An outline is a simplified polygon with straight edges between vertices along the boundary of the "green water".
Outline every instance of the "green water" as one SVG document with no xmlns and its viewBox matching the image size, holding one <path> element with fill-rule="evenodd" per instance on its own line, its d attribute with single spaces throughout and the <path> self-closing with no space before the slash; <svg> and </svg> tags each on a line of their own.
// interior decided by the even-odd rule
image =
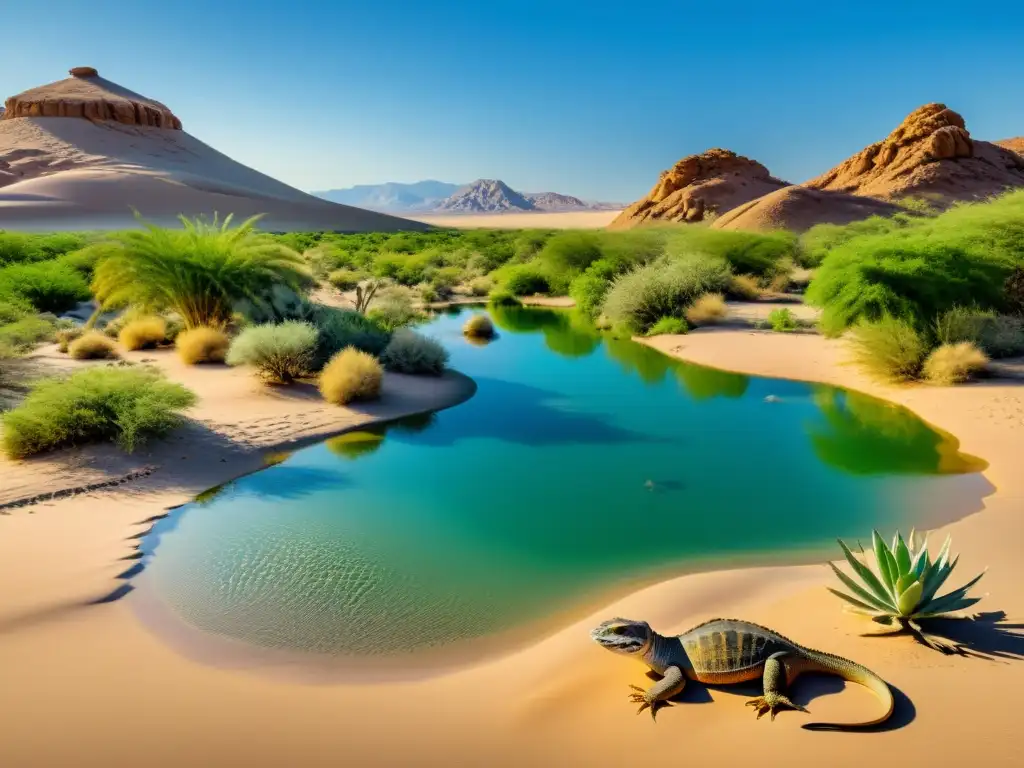
<svg viewBox="0 0 1024 768">
<path fill-rule="evenodd" d="M 459 331 L 469 311 L 441 316 L 424 329 L 451 349 L 451 366 L 476 380 L 479 390 L 470 401 L 445 411 L 335 438 L 204 495 L 158 524 L 144 542 L 146 583 L 179 618 L 195 627 L 259 646 L 339 656 L 389 656 L 486 636 L 564 612 L 627 581 L 688 570 L 696 563 L 746 561 L 753 556 L 835 552 L 834 537 L 865 538 L 874 526 L 886 530 L 974 511 L 984 490 L 976 464 L 958 453 L 954 444 L 899 407 L 834 388 L 731 374 L 682 363 L 638 344 L 601 335 L 570 312 L 517 308 L 491 310 L 501 336 L 487 345 L 470 345 Z"/>
</svg>

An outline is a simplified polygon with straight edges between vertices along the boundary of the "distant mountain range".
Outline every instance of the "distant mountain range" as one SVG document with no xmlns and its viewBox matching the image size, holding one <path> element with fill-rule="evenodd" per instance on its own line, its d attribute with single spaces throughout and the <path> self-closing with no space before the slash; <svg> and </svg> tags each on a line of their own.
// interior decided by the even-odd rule
<svg viewBox="0 0 1024 768">
<path fill-rule="evenodd" d="M 461 185 L 429 180 L 406 184 L 393 182 L 376 185 L 358 185 L 351 188 L 312 192 L 316 196 L 329 201 L 376 211 L 401 214 L 448 213 L 468 213 L 537 212 L 598 210 L 614 210 L 624 207 L 620 204 L 590 202 L 574 197 L 552 192 L 530 193 L 516 192 L 501 180 L 479 179 L 469 184 Z"/>
</svg>

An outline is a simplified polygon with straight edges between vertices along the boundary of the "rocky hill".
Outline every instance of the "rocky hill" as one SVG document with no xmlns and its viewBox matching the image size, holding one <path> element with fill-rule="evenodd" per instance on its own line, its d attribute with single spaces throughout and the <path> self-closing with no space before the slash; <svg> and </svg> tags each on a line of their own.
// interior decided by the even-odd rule
<svg viewBox="0 0 1024 768">
<path fill-rule="evenodd" d="M 788 183 L 772 176 L 762 164 L 728 150 L 715 148 L 700 154 L 685 157 L 668 170 L 662 172 L 656 184 L 647 196 L 627 207 L 611 224 L 610 228 L 624 228 L 651 222 L 699 222 L 712 213 L 719 214 L 787 186 Z"/>
<path fill-rule="evenodd" d="M 523 193 L 523 197 L 534 206 L 535 210 L 546 211 L 561 211 L 584 210 L 591 209 L 591 205 L 576 197 L 550 192 L 542 193 Z"/>
<path fill-rule="evenodd" d="M 1012 138 L 994 142 L 994 144 L 1003 148 L 1014 152 L 1019 155 L 1024 156 L 1024 136 L 1020 137 Z"/>
<path fill-rule="evenodd" d="M 452 195 L 438 204 L 435 210 L 446 212 L 475 213 L 498 213 L 512 211 L 533 211 L 538 210 L 532 202 L 500 180 L 479 179 L 462 188 Z"/>
<path fill-rule="evenodd" d="M 943 202 L 980 199 L 1013 187 L 1024 186 L 1024 158 L 1002 146 L 972 138 L 961 115 L 939 103 L 932 103 L 913 110 L 887 138 L 871 145 L 821 176 L 806 182 L 803 186 L 814 189 L 842 192 L 892 201 L 902 198 L 920 196 Z"/>
<path fill-rule="evenodd" d="M 385 212 L 419 212 L 432 210 L 442 201 L 460 189 L 462 185 L 432 180 L 425 180 L 420 182 L 406 183 L 389 182 L 371 185 L 357 185 L 349 188 L 320 191 L 311 193 L 319 197 L 332 202 Z"/>
</svg>

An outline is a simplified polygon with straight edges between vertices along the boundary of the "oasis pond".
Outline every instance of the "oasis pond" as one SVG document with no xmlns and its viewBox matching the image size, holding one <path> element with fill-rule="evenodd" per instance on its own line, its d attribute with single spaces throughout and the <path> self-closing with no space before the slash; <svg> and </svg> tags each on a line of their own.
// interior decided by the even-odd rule
<svg viewBox="0 0 1024 768">
<path fill-rule="evenodd" d="M 145 538 L 142 583 L 184 625 L 247 645 L 330 658 L 415 658 L 421 651 L 498 635 L 571 612 L 628 586 L 688 571 L 765 561 L 823 561 L 836 555 L 835 539 L 866 540 L 874 526 L 885 532 L 955 518 L 980 506 L 982 463 L 958 452 L 955 439 L 935 431 L 902 407 L 832 387 L 738 375 L 679 362 L 640 344 L 600 333 L 574 312 L 525 307 L 452 309 L 418 330 L 441 340 L 451 352 L 450 367 L 475 379 L 479 389 L 469 401 L 446 410 L 344 434 L 204 494 L 159 522 Z M 490 344 L 470 343 L 460 328 L 472 312 L 489 311 L 500 333 Z"/>
</svg>

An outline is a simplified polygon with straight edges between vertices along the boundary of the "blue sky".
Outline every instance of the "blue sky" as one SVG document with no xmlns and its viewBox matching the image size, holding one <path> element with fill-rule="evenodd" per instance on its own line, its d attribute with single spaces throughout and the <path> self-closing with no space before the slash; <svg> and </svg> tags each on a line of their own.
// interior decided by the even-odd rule
<svg viewBox="0 0 1024 768">
<path fill-rule="evenodd" d="M 941 101 L 963 114 L 974 137 L 993 139 L 1024 135 L 1024 27 L 1018 2 L 989 1 L 978 7 L 942 1 L 692 2 L 564 2 L 560 0 L 424 0 L 420 2 L 270 1 L 51 0 L 7 3 L 3 15 L 4 39 L 17 42 L 0 47 L 0 96 L 63 78 L 71 66 L 95 66 L 104 77 L 169 105 L 189 132 L 239 161 L 305 190 L 431 178 L 457 182 L 496 177 L 523 191 L 556 191 L 592 199 L 631 200 L 647 192 L 662 170 L 683 156 L 720 145 L 757 159 L 780 177 L 797 182 L 816 175 L 891 131 L 908 111 L 928 101 Z"/>
</svg>

